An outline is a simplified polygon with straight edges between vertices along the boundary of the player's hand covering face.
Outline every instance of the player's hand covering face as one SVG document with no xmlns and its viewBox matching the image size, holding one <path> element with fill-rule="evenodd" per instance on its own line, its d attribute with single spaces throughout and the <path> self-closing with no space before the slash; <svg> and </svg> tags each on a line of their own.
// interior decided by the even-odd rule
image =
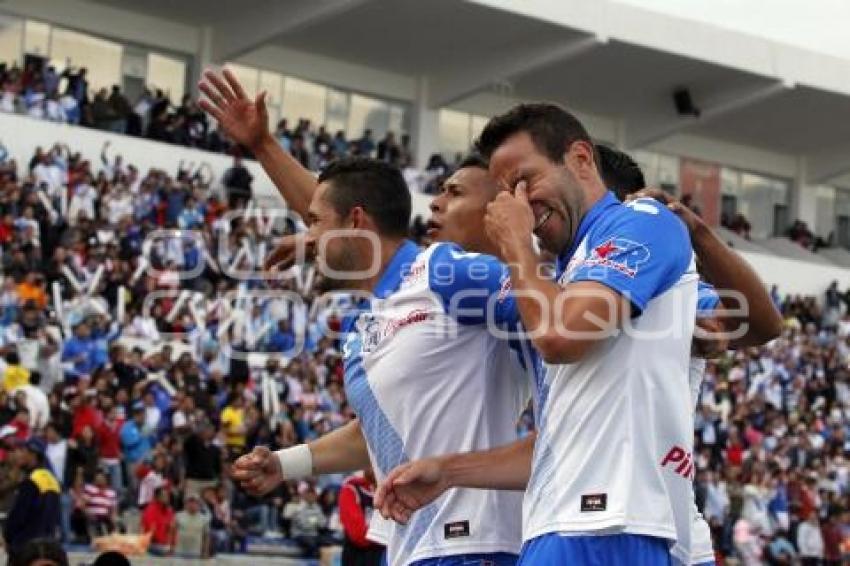
<svg viewBox="0 0 850 566">
<path fill-rule="evenodd" d="M 260 92 L 253 100 L 249 99 L 240 83 L 229 69 L 225 69 L 220 75 L 210 70 L 205 71 L 203 80 L 199 82 L 199 89 L 208 97 L 199 102 L 200 107 L 214 117 L 224 131 L 237 142 L 249 148 L 257 148 L 264 137 L 269 135 L 268 126 L 268 114 L 265 102 L 266 92 Z"/>
<path fill-rule="evenodd" d="M 449 487 L 439 458 L 428 458 L 404 464 L 391 471 L 377 489 L 374 502 L 375 506 L 384 518 L 393 520 L 406 525 L 412 513 L 434 501 Z"/>
<path fill-rule="evenodd" d="M 527 246 L 532 245 L 532 232 L 535 226 L 535 217 L 529 202 L 525 180 L 517 184 L 514 194 L 503 190 L 493 202 L 487 206 L 485 220 L 485 227 L 488 237 L 498 248 L 503 257 L 507 255 L 507 248 L 514 245 Z"/>
<path fill-rule="evenodd" d="M 283 472 L 278 458 L 266 446 L 258 446 L 251 452 L 237 459 L 232 467 L 231 476 L 248 493 L 254 496 L 260 496 L 265 495 L 284 481 Z"/>
<path fill-rule="evenodd" d="M 578 182 L 579 178 L 597 174 L 592 155 L 592 146 L 576 140 L 563 155 L 563 162 L 554 162 L 538 149 L 529 135 L 523 131 L 507 139 L 493 154 L 490 160 L 490 172 L 503 188 L 513 191 L 520 182 L 525 182 L 528 195 L 528 201 L 534 215 L 534 233 L 539 237 L 542 249 L 558 254 L 568 247 L 578 228 L 580 218 L 585 212 L 584 193 Z"/>
</svg>

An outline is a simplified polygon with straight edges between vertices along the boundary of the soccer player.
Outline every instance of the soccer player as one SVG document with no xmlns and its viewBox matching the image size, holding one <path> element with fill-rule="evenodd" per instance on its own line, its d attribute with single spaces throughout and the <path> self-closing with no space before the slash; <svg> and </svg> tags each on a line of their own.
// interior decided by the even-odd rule
<svg viewBox="0 0 850 566">
<path fill-rule="evenodd" d="M 511 446 L 498 449 L 487 455 L 466 455 L 437 458 L 407 465 L 393 471 L 382 486 L 378 498 L 383 512 L 404 521 L 411 511 L 440 492 L 445 484 L 455 484 L 461 476 L 467 480 L 456 485 L 480 486 L 480 478 L 475 478 L 472 471 L 478 466 L 504 488 L 524 489 L 529 473 L 531 454 L 531 441 L 525 440 Z M 739 346 L 760 344 L 778 335 L 781 328 L 781 319 L 773 307 L 760 279 L 744 261 L 717 239 L 698 217 L 666 196 L 663 202 L 683 219 L 689 228 L 693 242 L 706 271 L 724 284 L 738 291 L 751 306 L 748 319 L 744 321 L 725 316 L 719 320 L 731 328 L 743 322 L 752 323 L 732 342 Z M 683 522 L 677 525 L 679 542 L 693 534 L 689 558 L 686 542 L 680 547 L 678 557 L 682 562 L 694 564 L 713 563 L 713 554 L 708 527 L 696 511 L 692 516 L 682 503 L 690 504 L 692 494 L 687 501 L 676 502 L 673 507 L 679 511 L 676 518 Z M 643 176 L 638 167 L 628 156 L 610 148 L 598 147 L 601 171 L 607 185 L 621 197 L 631 194 L 644 186 Z M 700 306 L 708 311 L 700 314 L 712 314 L 718 303 L 717 295 L 708 290 L 700 293 Z M 702 378 L 701 372 L 694 380 L 694 368 L 699 366 L 700 359 L 691 359 L 691 384 L 693 401 Z M 644 192 L 637 196 L 664 197 L 656 192 Z M 723 346 L 712 345 L 713 351 L 722 350 Z M 464 470 L 459 477 L 456 470 Z M 682 451 L 681 460 L 687 455 Z"/>
<path fill-rule="evenodd" d="M 546 380 L 537 392 L 538 432 L 529 478 L 528 462 L 506 448 L 494 459 L 481 454 L 453 460 L 461 465 L 446 472 L 451 481 L 483 488 L 521 488 L 528 481 L 523 512 L 524 543 L 520 564 L 587 564 L 604 556 L 607 564 L 668 564 L 668 541 L 677 539 L 672 510 L 677 498 L 689 502 L 690 479 L 659 463 L 675 446 L 687 452 L 692 442 L 692 419 L 686 375 L 695 314 L 697 275 L 686 227 L 664 206 L 642 199 L 626 207 L 609 194 L 599 174 L 593 144 L 580 122 L 559 107 L 542 105 L 521 105 L 488 123 L 478 145 L 490 162 L 490 172 L 505 189 L 487 209 L 486 228 L 509 266 L 517 308 L 547 366 Z M 542 247 L 558 256 L 557 285 L 539 272 L 539 258 L 531 243 L 536 234 Z M 663 474 L 678 474 L 680 493 L 671 493 Z"/>
<path fill-rule="evenodd" d="M 232 75 L 225 70 L 224 79 L 210 72 L 201 87 L 210 100 L 202 104 L 232 137 L 252 149 L 295 211 L 305 213 L 311 241 L 320 242 L 317 259 L 339 274 L 353 277 L 349 288 L 374 294 L 357 315 L 347 318 L 344 354 L 346 394 L 359 420 L 311 443 L 272 454 L 266 449 L 257 450 L 235 462 L 233 477 L 254 493 L 265 493 L 284 479 L 360 469 L 371 463 L 379 479 L 394 467 L 410 459 L 451 452 L 486 449 L 517 439 L 516 420 L 527 400 L 528 379 L 535 375 L 531 352 L 511 349 L 507 340 L 494 337 L 485 326 L 484 306 L 489 300 L 496 321 L 509 330 L 517 320 L 509 290 L 507 268 L 491 256 L 466 253 L 456 245 L 436 244 L 423 251 L 405 239 L 410 215 L 410 197 L 399 171 L 385 164 L 367 159 L 342 160 L 328 165 L 316 182 L 288 156 L 268 133 L 262 95 L 250 102 Z M 520 494 L 455 489 L 422 511 L 409 526 L 391 525 L 385 534 L 390 564 L 464 564 L 477 561 L 512 565 L 520 543 Z M 450 215 L 448 203 L 432 224 L 432 237 L 443 233 L 484 246 L 482 213 L 487 196 L 468 191 L 466 200 L 458 198 L 479 173 L 486 179 L 486 171 L 472 167 L 447 185 L 455 194 L 443 194 L 458 216 L 479 197 L 477 223 L 451 222 L 451 228 L 440 226 L 440 218 Z M 353 230 L 370 237 L 333 238 L 334 230 Z M 498 190 L 491 182 L 491 195 Z"/>
<path fill-rule="evenodd" d="M 782 327 L 782 318 L 775 308 L 763 282 L 744 260 L 721 241 L 699 216 L 662 190 L 645 188 L 644 176 L 637 163 L 627 154 L 606 146 L 598 145 L 601 173 L 606 185 L 622 200 L 630 201 L 640 198 L 653 198 L 665 204 L 683 220 L 688 227 L 693 247 L 700 264 L 702 275 L 708 275 L 710 281 L 719 282 L 724 290 L 737 292 L 737 297 L 727 296 L 722 300 L 711 285 L 700 281 L 697 308 L 697 323 L 689 368 L 689 380 L 692 407 L 696 408 L 708 358 L 723 352 L 729 347 L 743 347 L 761 345 L 778 336 Z M 690 565 L 707 566 L 715 563 L 710 527 L 699 511 L 694 500 L 691 509 L 690 518 L 677 516 L 677 532 L 689 528 L 690 548 Z M 685 549 L 679 544 L 680 556 L 684 556 Z"/>
</svg>

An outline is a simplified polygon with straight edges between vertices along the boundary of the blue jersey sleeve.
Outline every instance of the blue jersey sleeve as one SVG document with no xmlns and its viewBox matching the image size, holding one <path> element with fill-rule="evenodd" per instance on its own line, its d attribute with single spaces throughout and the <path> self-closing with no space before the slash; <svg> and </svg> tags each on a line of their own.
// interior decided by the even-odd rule
<svg viewBox="0 0 850 566">
<path fill-rule="evenodd" d="M 483 324 L 489 320 L 500 325 L 509 325 L 518 321 L 519 317 L 514 298 L 512 294 L 509 268 L 493 256 L 475 253 L 467 253 L 455 244 L 440 244 L 431 254 L 428 266 L 429 288 L 441 298 L 445 311 L 463 325 Z"/>
<path fill-rule="evenodd" d="M 715 310 L 720 304 L 719 296 L 713 286 L 701 280 L 698 283 L 698 288 L 697 309 L 696 314 L 697 318 L 703 318 L 712 316 Z"/>
<path fill-rule="evenodd" d="M 570 281 L 596 281 L 613 289 L 630 300 L 637 314 L 644 310 L 648 302 L 674 285 L 690 267 L 693 253 L 686 227 L 673 213 L 653 199 L 639 199 L 612 212 L 609 218 L 603 220 L 588 234 L 586 255 L 570 276 Z"/>
</svg>

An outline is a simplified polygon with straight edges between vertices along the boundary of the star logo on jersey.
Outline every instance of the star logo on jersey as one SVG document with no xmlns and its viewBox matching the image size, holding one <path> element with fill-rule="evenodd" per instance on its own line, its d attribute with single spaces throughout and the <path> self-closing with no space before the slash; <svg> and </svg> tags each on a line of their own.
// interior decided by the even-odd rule
<svg viewBox="0 0 850 566">
<path fill-rule="evenodd" d="M 650 251 L 645 245 L 623 238 L 614 237 L 609 239 L 604 243 L 592 249 L 590 256 L 582 262 L 582 266 L 593 267 L 602 267 L 612 269 L 633 279 L 637 274 L 641 265 L 647 262 L 650 256 Z"/>
<path fill-rule="evenodd" d="M 620 249 L 615 245 L 613 240 L 610 240 L 605 243 L 597 247 L 593 250 L 596 255 L 601 258 L 605 259 L 612 253 Z"/>
</svg>

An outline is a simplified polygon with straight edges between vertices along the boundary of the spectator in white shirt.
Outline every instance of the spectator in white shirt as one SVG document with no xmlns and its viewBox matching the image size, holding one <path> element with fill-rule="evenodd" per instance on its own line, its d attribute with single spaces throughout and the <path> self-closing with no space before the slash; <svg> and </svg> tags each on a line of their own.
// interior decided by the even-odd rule
<svg viewBox="0 0 850 566">
<path fill-rule="evenodd" d="M 124 333 L 128 336 L 134 336 L 138 338 L 145 338 L 153 342 L 159 342 L 160 337 L 159 332 L 156 327 L 156 322 L 152 317 L 140 314 L 133 317 L 132 321 L 128 327 L 124 329 Z"/>
<path fill-rule="evenodd" d="M 110 225 L 117 225 L 124 217 L 132 217 L 133 211 L 133 206 L 132 197 L 127 189 L 122 187 L 117 192 L 109 201 L 107 205 L 108 218 Z"/>
<path fill-rule="evenodd" d="M 30 373 L 30 382 L 27 384 L 14 390 L 13 393 L 16 397 L 20 393 L 23 397 L 23 401 L 29 413 L 29 424 L 32 430 L 42 430 L 47 426 L 50 416 L 50 409 L 47 395 L 40 388 L 41 375 L 37 372 Z"/>
<path fill-rule="evenodd" d="M 49 95 L 44 104 L 45 108 L 45 116 L 48 120 L 56 122 L 67 122 L 67 115 L 63 106 L 55 95 Z"/>
<path fill-rule="evenodd" d="M 150 433 L 155 433 L 159 427 L 161 416 L 161 411 L 156 405 L 154 395 L 149 392 L 144 395 L 143 401 L 145 408 L 145 429 Z"/>
<path fill-rule="evenodd" d="M 163 476 L 167 465 L 167 460 L 163 454 L 157 453 L 154 457 L 153 462 L 153 466 L 141 481 L 139 488 L 138 504 L 141 509 L 152 501 L 156 490 L 167 483 Z"/>
<path fill-rule="evenodd" d="M 807 520 L 803 522 L 799 525 L 797 536 L 797 543 L 803 566 L 820 564 L 824 556 L 824 543 L 817 515 L 816 513 L 811 513 Z"/>
<path fill-rule="evenodd" d="M 67 181 L 66 172 L 61 166 L 48 152 L 42 155 L 38 164 L 33 168 L 32 172 L 35 178 L 37 184 L 41 185 L 42 183 L 47 186 L 48 194 L 53 194 L 63 187 Z"/>
<path fill-rule="evenodd" d="M 87 218 L 95 219 L 95 202 L 97 198 L 97 191 L 91 184 L 91 177 L 87 176 L 85 180 L 76 186 L 73 196 L 69 205 L 68 218 L 70 224 L 75 226 L 78 222 L 81 213 Z"/>
<path fill-rule="evenodd" d="M 16 94 L 11 83 L 8 83 L 0 96 L 0 112 L 13 113 L 16 111 Z"/>
<path fill-rule="evenodd" d="M 64 475 L 68 449 L 67 442 L 59 433 L 54 425 L 48 423 L 45 433 L 47 446 L 46 451 L 47 458 L 51 466 L 53 473 L 60 485 L 64 485 Z"/>
<path fill-rule="evenodd" d="M 101 160 L 103 167 L 103 171 L 110 182 L 115 182 L 122 176 L 126 175 L 127 170 L 123 163 L 123 158 L 120 154 L 115 156 L 111 163 L 110 162 L 107 156 L 107 151 L 111 144 L 111 143 L 108 139 L 103 146 L 101 154 Z"/>
</svg>

